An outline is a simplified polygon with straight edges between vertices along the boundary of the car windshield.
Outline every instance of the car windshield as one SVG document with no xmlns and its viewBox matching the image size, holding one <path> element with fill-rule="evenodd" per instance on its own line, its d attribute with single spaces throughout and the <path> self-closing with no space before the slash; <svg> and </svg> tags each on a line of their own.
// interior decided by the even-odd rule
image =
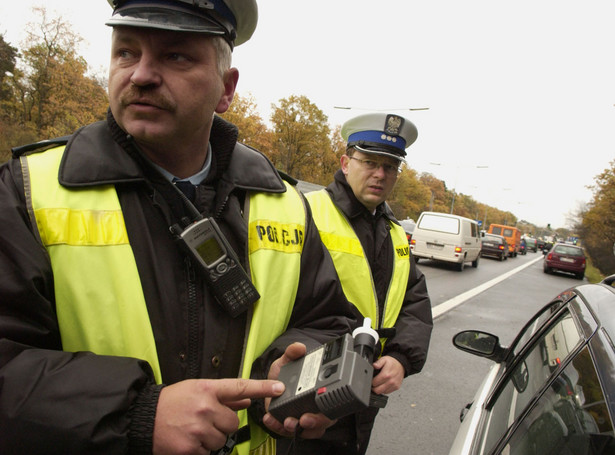
<svg viewBox="0 0 615 455">
<path fill-rule="evenodd" d="M 556 371 L 578 344 L 582 338 L 570 313 L 566 312 L 561 318 L 534 343 L 532 347 L 516 365 L 515 369 L 508 372 L 504 381 L 496 392 L 488 405 L 487 423 L 483 435 L 483 453 L 489 453 L 507 432 L 540 390 L 545 387 L 552 375 Z"/>
<path fill-rule="evenodd" d="M 577 247 L 564 245 L 559 245 L 554 248 L 554 252 L 559 254 L 573 256 L 582 256 L 584 255 L 582 249 L 581 249 Z"/>
</svg>

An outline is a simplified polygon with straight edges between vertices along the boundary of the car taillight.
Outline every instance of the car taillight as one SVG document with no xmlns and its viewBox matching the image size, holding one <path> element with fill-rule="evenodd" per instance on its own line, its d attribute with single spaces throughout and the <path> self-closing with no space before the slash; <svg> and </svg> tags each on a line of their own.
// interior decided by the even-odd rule
<svg viewBox="0 0 615 455">
<path fill-rule="evenodd" d="M 416 244 L 416 240 L 414 239 L 413 238 L 410 242 L 410 244 L 414 246 Z"/>
<path fill-rule="evenodd" d="M 457 246 L 454 251 L 457 253 L 461 253 L 462 252 L 462 248 Z"/>
<path fill-rule="evenodd" d="M 499 244 L 498 249 L 503 250 L 504 250 L 504 245 L 500 245 Z"/>
<path fill-rule="evenodd" d="M 547 256 L 547 260 L 552 260 L 553 254 L 551 253 L 550 252 Z"/>
</svg>

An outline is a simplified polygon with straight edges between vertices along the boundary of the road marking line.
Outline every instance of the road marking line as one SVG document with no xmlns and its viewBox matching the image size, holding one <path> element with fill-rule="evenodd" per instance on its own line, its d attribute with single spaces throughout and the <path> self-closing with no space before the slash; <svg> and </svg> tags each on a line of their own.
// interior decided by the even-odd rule
<svg viewBox="0 0 615 455">
<path fill-rule="evenodd" d="M 442 315 L 460 305 L 471 298 L 483 292 L 522 270 L 543 259 L 542 255 L 527 263 L 524 264 L 474 288 L 467 291 L 440 304 L 436 306 L 432 309 L 432 315 L 434 319 Z"/>
</svg>

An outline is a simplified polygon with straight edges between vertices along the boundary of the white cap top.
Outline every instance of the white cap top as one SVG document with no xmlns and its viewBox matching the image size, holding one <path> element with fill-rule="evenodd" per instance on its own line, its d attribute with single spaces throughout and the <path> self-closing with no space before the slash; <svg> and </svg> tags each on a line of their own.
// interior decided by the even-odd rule
<svg viewBox="0 0 615 455">
<path fill-rule="evenodd" d="M 362 327 L 358 327 L 354 330 L 352 334 L 353 338 L 362 333 L 365 333 L 372 336 L 374 339 L 374 343 L 377 343 L 379 340 L 379 335 L 375 330 L 371 328 L 371 318 L 365 316 Z"/>
</svg>

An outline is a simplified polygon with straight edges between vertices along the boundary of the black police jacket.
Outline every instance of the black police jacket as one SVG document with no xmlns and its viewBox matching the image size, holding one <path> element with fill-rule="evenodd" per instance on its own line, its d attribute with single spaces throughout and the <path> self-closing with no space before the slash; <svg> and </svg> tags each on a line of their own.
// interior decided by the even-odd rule
<svg viewBox="0 0 615 455">
<path fill-rule="evenodd" d="M 160 386 L 156 386 L 149 365 L 136 359 L 63 352 L 54 306 L 54 278 L 46 251 L 36 240 L 24 196 L 24 180 L 18 158 L 0 166 L 0 231 L 3 238 L 0 251 L 0 453 L 67 454 L 151 453 L 154 418 Z M 88 187 L 111 183 L 116 187 L 139 272 L 156 343 L 162 375 L 167 384 L 190 378 L 215 378 L 238 377 L 246 324 L 245 315 L 234 319 L 227 315 L 211 296 L 203 279 L 190 268 L 188 259 L 170 234 L 169 226 L 192 215 L 176 189 L 140 155 L 135 146 L 109 114 L 106 122 L 98 122 L 80 130 L 69 140 L 64 156 L 61 184 L 73 187 Z M 259 152 L 236 146 L 237 129 L 216 116 L 211 133 L 213 159 L 211 176 L 197 189 L 195 206 L 207 216 L 215 215 L 222 230 L 240 257 L 245 257 L 247 227 L 241 213 L 246 191 L 280 192 L 285 190 L 282 181 L 270 162 Z M 331 259 L 326 253 L 308 211 L 299 287 L 288 329 L 259 360 L 253 377 L 266 377 L 269 366 L 291 342 L 300 341 L 313 348 L 331 337 L 350 331 L 353 315 L 341 289 Z M 191 283 L 195 284 L 196 294 L 190 294 Z M 16 150 L 15 155 L 29 150 Z"/>
<path fill-rule="evenodd" d="M 387 204 L 383 203 L 378 206 L 373 216 L 354 195 L 342 171 L 338 170 L 333 181 L 326 189 L 330 195 L 334 204 L 343 212 L 350 222 L 362 245 L 370 266 L 378 299 L 381 320 L 385 300 L 392 276 L 394 252 L 391 240 L 389 221 L 399 224 Z M 406 376 L 420 372 L 425 364 L 433 325 L 431 305 L 425 277 L 410 255 L 411 266 L 402 307 L 395 324 L 395 334 L 388 338 L 382 355 L 388 355 L 397 359 L 404 367 Z"/>
</svg>

